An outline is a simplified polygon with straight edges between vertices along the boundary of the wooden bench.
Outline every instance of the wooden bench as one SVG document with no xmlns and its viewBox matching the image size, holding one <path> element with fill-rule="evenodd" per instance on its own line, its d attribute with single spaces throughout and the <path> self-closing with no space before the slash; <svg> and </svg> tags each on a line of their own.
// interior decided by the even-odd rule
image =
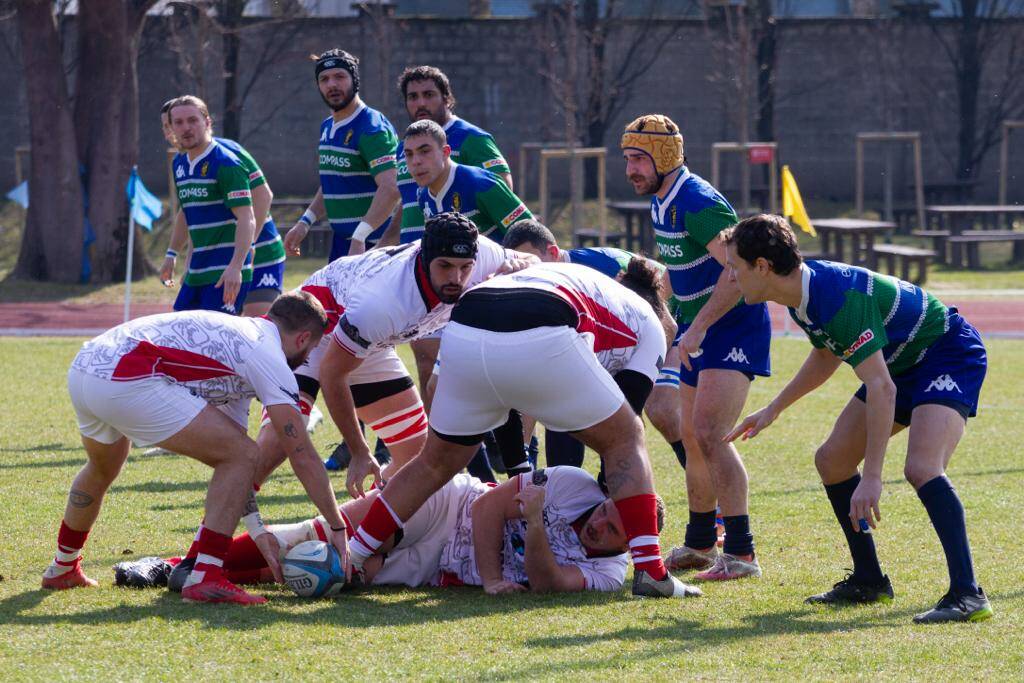
<svg viewBox="0 0 1024 683">
<path fill-rule="evenodd" d="M 979 243 L 1009 242 L 1013 244 L 1012 259 L 1015 263 L 1024 259 L 1024 231 L 1004 230 L 972 230 L 961 234 L 951 236 L 947 239 L 951 246 L 952 256 L 951 261 L 954 266 L 960 266 L 962 262 L 961 253 L 962 248 L 966 245 L 967 261 L 967 268 L 972 269 L 980 269 Z"/>
<path fill-rule="evenodd" d="M 942 229 L 923 229 L 910 232 L 914 237 L 918 237 L 932 240 L 932 247 L 942 262 L 947 262 L 946 249 L 947 240 L 952 235 L 951 231 Z"/>
<path fill-rule="evenodd" d="M 600 246 L 600 231 L 597 229 L 591 229 L 585 228 L 574 231 L 573 238 L 577 247 Z M 626 238 L 626 233 L 609 231 L 605 233 L 606 246 L 621 247 Z"/>
<path fill-rule="evenodd" d="M 896 263 L 899 259 L 899 277 L 904 280 L 911 281 L 917 284 L 924 284 L 927 277 L 928 261 L 936 255 L 935 251 L 913 247 L 888 244 L 877 244 L 872 248 L 875 254 L 886 261 L 889 272 L 893 275 L 897 274 Z M 916 262 L 918 279 L 911 280 L 910 273 L 911 265 Z"/>
</svg>

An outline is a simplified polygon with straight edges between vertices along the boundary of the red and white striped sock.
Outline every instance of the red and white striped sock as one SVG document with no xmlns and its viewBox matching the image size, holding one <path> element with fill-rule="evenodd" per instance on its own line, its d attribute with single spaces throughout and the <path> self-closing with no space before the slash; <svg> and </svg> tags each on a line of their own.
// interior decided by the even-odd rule
<svg viewBox="0 0 1024 683">
<path fill-rule="evenodd" d="M 80 560 L 81 556 L 81 551 L 84 546 L 90 530 L 80 531 L 72 529 L 62 520 L 58 535 L 56 556 L 43 575 L 48 578 L 53 578 L 71 571 Z"/>
<path fill-rule="evenodd" d="M 215 581 L 223 577 L 223 571 L 224 561 L 231 547 L 232 537 L 228 535 L 218 533 L 202 525 L 198 534 L 196 563 L 185 584 L 184 588 L 206 581 Z"/>
<path fill-rule="evenodd" d="M 426 433 L 427 429 L 427 417 L 421 402 L 413 406 L 409 406 L 384 417 L 373 423 L 371 427 L 378 437 L 389 447 L 393 446 Z"/>
<path fill-rule="evenodd" d="M 628 539 L 634 570 L 643 570 L 654 579 L 659 581 L 665 578 L 667 571 L 662 561 L 659 543 L 659 533 L 657 527 L 657 497 L 653 494 L 643 494 L 614 501 L 622 519 L 625 533 Z"/>
<path fill-rule="evenodd" d="M 361 570 L 365 560 L 372 556 L 379 547 L 399 529 L 403 528 L 403 523 L 387 503 L 383 495 L 379 495 L 371 506 L 358 529 L 351 537 L 349 543 L 349 550 L 353 565 L 357 569 Z"/>
</svg>

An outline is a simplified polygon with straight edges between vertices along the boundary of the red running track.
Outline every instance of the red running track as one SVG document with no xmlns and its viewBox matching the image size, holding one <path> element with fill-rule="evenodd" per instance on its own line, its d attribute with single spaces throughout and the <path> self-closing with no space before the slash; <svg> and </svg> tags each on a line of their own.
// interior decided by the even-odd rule
<svg viewBox="0 0 1024 683">
<path fill-rule="evenodd" d="M 13 336 L 88 336 L 97 334 L 122 322 L 123 308 L 117 304 L 70 304 L 58 302 L 29 302 L 25 303 L 0 303 L 0 335 Z M 943 297 L 944 302 L 959 309 L 960 313 L 987 336 L 1024 336 L 1024 299 L 1011 298 L 982 300 L 969 298 Z M 161 304 L 136 304 L 131 308 L 132 318 L 167 311 L 168 306 Z M 788 315 L 782 307 L 772 304 L 770 308 L 774 332 L 783 332 Z M 788 329 L 796 333 L 798 329 L 792 322 Z"/>
</svg>

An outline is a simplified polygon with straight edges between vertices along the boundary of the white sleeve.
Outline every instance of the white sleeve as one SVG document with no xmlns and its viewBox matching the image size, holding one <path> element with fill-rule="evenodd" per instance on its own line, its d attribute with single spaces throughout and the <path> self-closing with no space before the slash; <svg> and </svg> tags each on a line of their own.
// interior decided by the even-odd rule
<svg viewBox="0 0 1024 683">
<path fill-rule="evenodd" d="M 486 236 L 479 236 L 477 240 L 477 252 L 475 264 L 466 289 L 470 288 L 484 281 L 498 270 L 504 262 L 511 257 L 511 252 Z"/>
<path fill-rule="evenodd" d="M 584 576 L 586 590 L 601 591 L 617 591 L 624 585 L 628 563 L 627 554 L 623 553 L 612 557 L 594 558 L 579 562 L 576 565 Z"/>
<path fill-rule="evenodd" d="M 240 373 L 251 385 L 259 401 L 266 407 L 283 404 L 292 406 L 299 411 L 299 396 L 297 382 L 292 371 L 288 366 L 284 354 L 276 340 L 268 336 L 267 341 L 255 348 L 245 361 Z M 272 345 L 277 348 L 268 348 Z"/>
<path fill-rule="evenodd" d="M 642 320 L 638 336 L 639 340 L 632 355 L 622 369 L 635 371 L 647 377 L 653 381 L 657 380 L 659 374 L 667 353 L 666 339 L 664 330 L 652 310 L 649 316 L 645 314 Z M 643 305 L 649 307 L 645 301 Z"/>
<path fill-rule="evenodd" d="M 360 305 L 358 301 L 349 306 L 340 318 L 332 334 L 333 341 L 357 358 L 363 359 L 393 338 L 397 332 L 388 312 L 381 305 L 374 306 Z"/>
</svg>

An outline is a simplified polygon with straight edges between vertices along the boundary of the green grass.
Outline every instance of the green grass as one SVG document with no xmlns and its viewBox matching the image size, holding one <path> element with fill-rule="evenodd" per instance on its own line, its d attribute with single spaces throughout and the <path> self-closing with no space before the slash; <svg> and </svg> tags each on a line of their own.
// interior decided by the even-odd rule
<svg viewBox="0 0 1024 683">
<path fill-rule="evenodd" d="M 799 404 L 763 435 L 741 447 L 750 475 L 752 521 L 764 578 L 705 587 L 705 597 L 685 602 L 631 600 L 625 592 L 609 595 L 487 597 L 475 589 L 374 590 L 329 601 L 302 601 L 277 586 L 260 587 L 271 603 L 255 608 L 186 605 L 164 591 L 131 591 L 111 587 L 111 565 L 125 558 L 181 552 L 200 518 L 208 469 L 181 456 L 132 457 L 112 489 L 85 552 L 85 570 L 103 583 L 99 589 L 47 594 L 38 589 L 39 576 L 52 556 L 56 530 L 70 480 L 83 458 L 63 377 L 80 341 L 0 339 L 0 359 L 7 397 L 0 442 L 0 680 L 103 679 L 367 679 L 657 679 L 827 679 L 1020 680 L 1024 667 L 1024 570 L 1018 558 L 1021 523 L 1024 425 L 1016 416 L 1024 400 L 1024 345 L 1016 341 L 989 341 L 991 367 L 980 417 L 973 421 L 948 470 L 964 500 L 979 578 L 991 597 L 997 617 L 985 623 L 923 627 L 910 623 L 913 614 L 931 605 L 945 591 L 947 579 L 940 548 L 921 505 L 901 474 L 906 437 L 894 438 L 886 464 L 883 521 L 877 535 L 883 565 L 894 581 L 897 598 L 892 605 L 833 610 L 803 605 L 804 596 L 828 588 L 851 562 L 813 468 L 813 453 L 856 384 L 845 368 L 813 398 Z M 681 543 L 687 516 L 682 475 L 668 447 L 653 433 L 648 437 L 659 490 L 669 506 L 664 548 Z M 313 513 L 293 475 L 285 467 L 262 489 L 263 514 L 271 521 L 299 520 Z M 803 341 L 778 340 L 772 350 L 776 377 L 755 382 L 747 409 L 761 406 L 795 370 L 810 347 Z M 337 439 L 333 427 L 323 427 L 314 438 L 321 450 Z"/>
</svg>

